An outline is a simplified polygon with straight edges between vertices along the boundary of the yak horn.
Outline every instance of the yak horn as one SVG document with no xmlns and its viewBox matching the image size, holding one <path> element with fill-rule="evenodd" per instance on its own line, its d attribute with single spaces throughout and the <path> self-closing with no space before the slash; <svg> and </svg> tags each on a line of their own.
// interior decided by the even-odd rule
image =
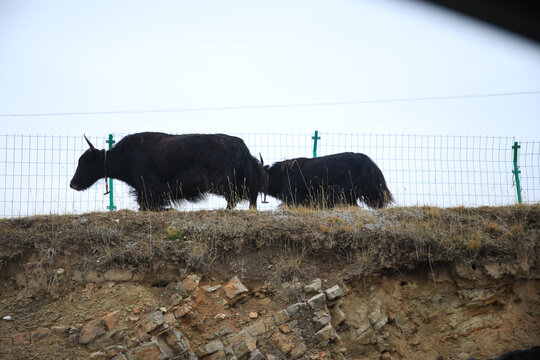
<svg viewBox="0 0 540 360">
<path fill-rule="evenodd" d="M 261 164 L 261 166 L 264 166 L 264 163 L 261 153 L 259 153 Z"/>
<path fill-rule="evenodd" d="M 92 143 L 88 140 L 88 139 L 84 134 L 84 137 L 89 146 L 91 150 L 95 150 L 95 148 Z"/>
</svg>

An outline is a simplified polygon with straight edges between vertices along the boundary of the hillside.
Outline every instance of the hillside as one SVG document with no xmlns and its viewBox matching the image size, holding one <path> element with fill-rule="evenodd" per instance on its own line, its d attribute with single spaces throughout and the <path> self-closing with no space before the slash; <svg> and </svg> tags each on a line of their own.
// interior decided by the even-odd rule
<svg viewBox="0 0 540 360">
<path fill-rule="evenodd" d="M 495 357 L 504 352 L 540 344 L 540 205 L 487 208 L 393 208 L 374 211 L 346 208 L 323 212 L 300 208 L 275 211 L 120 212 L 41 216 L 0 220 L 0 325 L 0 359 L 264 359 L 458 359 Z"/>
</svg>

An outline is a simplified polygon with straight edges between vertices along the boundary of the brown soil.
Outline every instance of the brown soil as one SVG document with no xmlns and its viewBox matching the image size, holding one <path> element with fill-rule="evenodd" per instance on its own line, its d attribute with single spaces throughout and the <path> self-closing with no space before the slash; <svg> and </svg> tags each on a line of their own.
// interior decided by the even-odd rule
<svg viewBox="0 0 540 360">
<path fill-rule="evenodd" d="M 60 216 L 42 216 L 0 220 L 0 317 L 10 315 L 12 320 L 0 320 L 0 341 L 40 329 L 63 325 L 79 328 L 90 321 L 117 310 L 121 313 L 115 329 L 130 331 L 140 319 L 159 308 L 172 309 L 170 284 L 182 281 L 188 274 L 198 274 L 202 279 L 198 287 L 189 294 L 197 309 L 178 322 L 177 327 L 188 340 L 193 351 L 207 342 L 211 335 L 227 329 L 235 333 L 252 323 L 248 313 L 257 312 L 262 318 L 310 297 L 302 289 L 315 278 L 322 278 L 323 290 L 338 283 L 346 291 L 342 307 L 347 319 L 337 330 L 342 342 L 329 347 L 312 346 L 302 358 L 466 359 L 473 356 L 481 359 L 498 356 L 503 352 L 540 344 L 540 252 L 540 205 L 493 208 L 397 208 L 375 211 L 346 208 L 325 212 L 299 208 L 272 212 L 234 211 L 164 212 L 160 213 L 127 211 Z M 101 349 L 102 343 L 71 346 L 53 334 L 44 338 L 0 352 L 0 358 L 27 359 L 84 359 Z M 223 289 L 209 293 L 201 289 L 205 285 L 223 285 L 236 274 L 250 291 L 247 296 L 235 304 L 224 303 Z M 138 345 L 133 339 L 118 331 L 118 343 L 129 348 Z M 269 356 L 288 358 L 278 350 L 266 347 Z"/>
</svg>

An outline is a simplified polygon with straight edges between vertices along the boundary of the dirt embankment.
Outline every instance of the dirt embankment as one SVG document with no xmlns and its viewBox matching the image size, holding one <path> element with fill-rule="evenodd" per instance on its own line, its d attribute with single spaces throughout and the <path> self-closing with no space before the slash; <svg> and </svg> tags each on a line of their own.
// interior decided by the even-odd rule
<svg viewBox="0 0 540 360">
<path fill-rule="evenodd" d="M 284 358 L 305 359 L 489 359 L 507 351 L 540 345 L 540 226 L 540 205 L 493 208 L 396 208 L 372 212 L 347 208 L 323 212 L 299 209 L 272 212 L 238 211 L 92 213 L 78 216 L 46 216 L 0 220 L 0 317 L 0 359 L 227 359 Z"/>
</svg>

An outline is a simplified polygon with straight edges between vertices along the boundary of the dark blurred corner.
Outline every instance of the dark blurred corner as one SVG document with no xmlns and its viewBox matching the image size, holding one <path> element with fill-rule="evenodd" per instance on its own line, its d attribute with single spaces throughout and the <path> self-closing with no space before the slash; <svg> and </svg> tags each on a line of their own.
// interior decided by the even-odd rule
<svg viewBox="0 0 540 360">
<path fill-rule="evenodd" d="M 419 1 L 434 3 L 498 26 L 515 33 L 526 37 L 540 44 L 540 0 L 443 0 L 421 0 Z"/>
</svg>

